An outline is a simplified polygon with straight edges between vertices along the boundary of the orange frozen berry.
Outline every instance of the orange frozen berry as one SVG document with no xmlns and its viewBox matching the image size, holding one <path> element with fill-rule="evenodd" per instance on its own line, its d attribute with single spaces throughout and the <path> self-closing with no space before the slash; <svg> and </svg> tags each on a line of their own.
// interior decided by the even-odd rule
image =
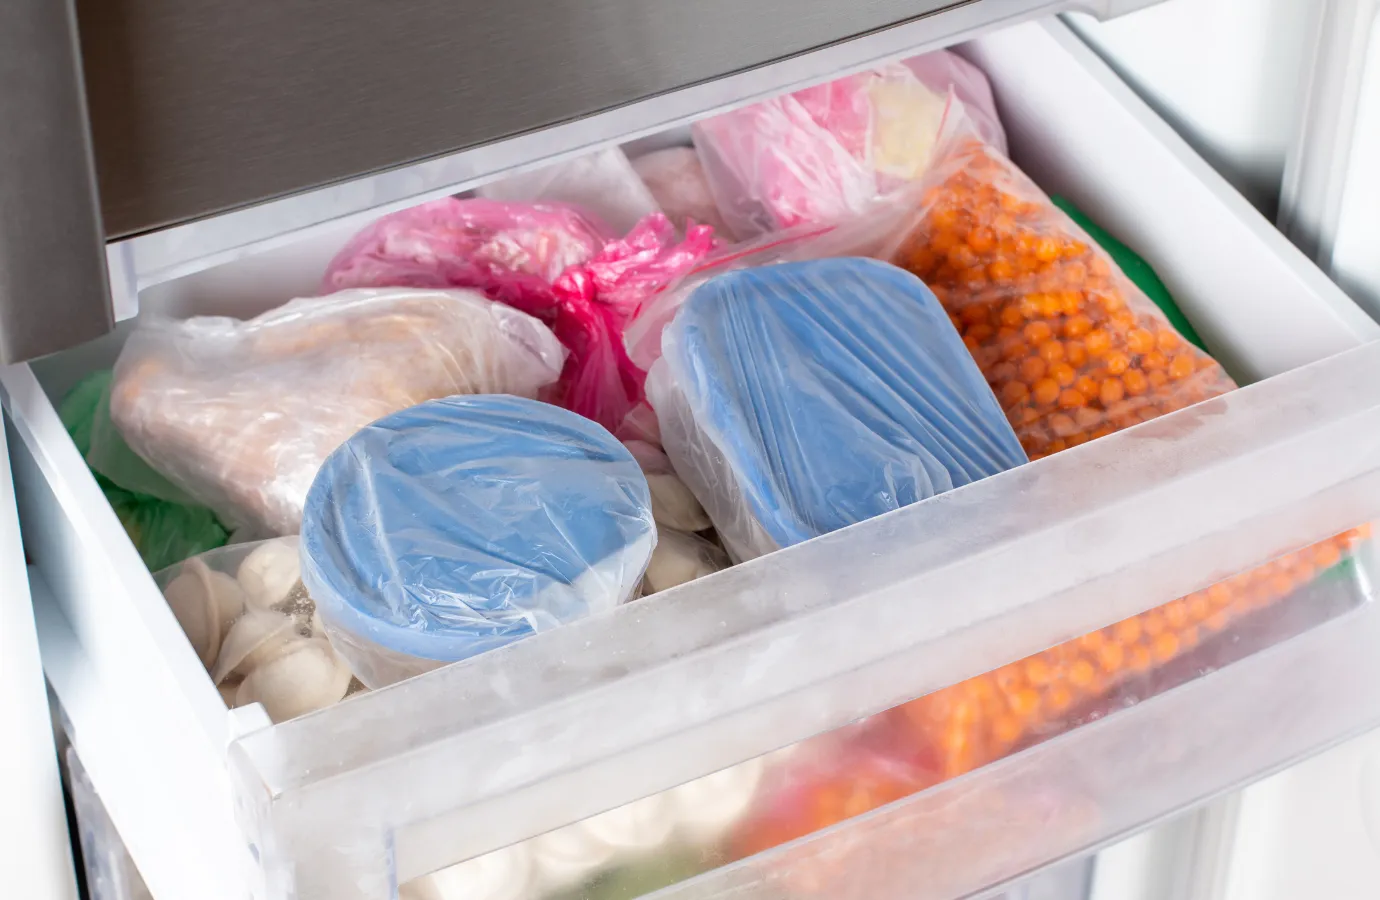
<svg viewBox="0 0 1380 900">
<path fill-rule="evenodd" d="M 1059 397 L 1060 386 L 1054 379 L 1046 377 L 1038 380 L 1033 386 L 1032 393 L 1037 403 L 1048 405 L 1055 403 Z"/>
<path fill-rule="evenodd" d="M 1134 397 L 1144 393 L 1149 387 L 1148 381 L 1144 373 L 1139 370 L 1133 369 L 1125 372 L 1122 378 L 1126 392 Z"/>
<path fill-rule="evenodd" d="M 1041 321 L 1032 321 L 1025 325 L 1023 335 L 1026 340 L 1033 345 L 1038 345 L 1043 343 L 1051 338 L 1053 334 L 1053 330 L 1047 322 Z"/>
<path fill-rule="evenodd" d="M 1025 401 L 1029 395 L 1030 391 L 1027 385 L 1020 381 L 1008 381 L 1001 389 L 1002 403 L 1008 407 L 1016 405 Z"/>
<path fill-rule="evenodd" d="M 1146 354 L 1155 348 L 1155 337 L 1147 330 L 1138 328 L 1132 330 L 1127 336 L 1126 343 L 1129 351 L 1136 354 Z"/>
<path fill-rule="evenodd" d="M 1066 321 L 1063 328 L 1065 336 L 1071 338 L 1080 338 L 1089 333 L 1092 329 L 1092 322 L 1087 316 L 1079 314 L 1073 316 Z"/>
<path fill-rule="evenodd" d="M 1192 375 L 1194 371 L 1194 362 L 1191 356 L 1185 355 L 1181 355 L 1175 357 L 1171 362 L 1169 368 L 1169 376 L 1176 380 L 1181 380 Z"/>
<path fill-rule="evenodd" d="M 1099 389 L 1099 397 L 1104 408 L 1122 400 L 1125 394 L 1125 387 L 1119 378 L 1112 376 L 1103 380 Z"/>
<path fill-rule="evenodd" d="M 1038 351 L 1040 355 L 1048 364 L 1052 365 L 1061 362 L 1065 356 L 1065 349 L 1062 343 L 1054 340 L 1049 340 L 1039 345 Z"/>
<path fill-rule="evenodd" d="M 1066 358 L 1069 363 L 1076 367 L 1082 367 L 1087 363 L 1088 355 L 1085 347 L 1081 341 L 1071 340 L 1065 344 Z"/>
<path fill-rule="evenodd" d="M 1120 376 L 1127 372 L 1130 364 L 1126 354 L 1117 351 L 1108 354 L 1105 361 L 1107 372 L 1111 375 Z"/>
<path fill-rule="evenodd" d="M 1032 384 L 1044 376 L 1049 368 L 1047 364 L 1040 356 L 1028 356 L 1019 364 L 1020 377 L 1028 383 Z"/>
<path fill-rule="evenodd" d="M 1097 329 L 1088 333 L 1084 340 L 1084 345 L 1089 355 L 1093 357 L 1103 357 L 1111 350 L 1111 337 L 1105 330 Z"/>
<path fill-rule="evenodd" d="M 1062 387 L 1068 387 L 1074 383 L 1076 376 L 1075 370 L 1068 364 L 1064 362 L 1057 362 L 1049 368 L 1049 375 Z"/>
<path fill-rule="evenodd" d="M 1086 405 L 1087 400 L 1085 396 L 1077 390 L 1069 389 L 1065 389 L 1060 394 L 1058 398 L 1058 402 L 1061 407 L 1067 409 L 1074 409 Z"/>
</svg>

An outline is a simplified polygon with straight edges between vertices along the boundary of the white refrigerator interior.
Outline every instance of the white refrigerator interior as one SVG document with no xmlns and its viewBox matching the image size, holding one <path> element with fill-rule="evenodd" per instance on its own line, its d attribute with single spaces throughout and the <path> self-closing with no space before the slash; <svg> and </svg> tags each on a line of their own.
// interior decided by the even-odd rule
<svg viewBox="0 0 1380 900">
<path fill-rule="evenodd" d="M 0 868 L 4 875 L 4 896 L 76 900 L 77 894 L 66 815 L 57 764 L 46 688 L 42 671 L 6 445 L 0 439 L 0 715 L 5 723 L 0 741 Z"/>
</svg>

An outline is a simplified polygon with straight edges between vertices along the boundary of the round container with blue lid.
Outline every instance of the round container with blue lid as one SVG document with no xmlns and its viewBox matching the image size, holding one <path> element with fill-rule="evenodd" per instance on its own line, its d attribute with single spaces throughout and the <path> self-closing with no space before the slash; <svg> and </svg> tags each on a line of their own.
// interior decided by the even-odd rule
<svg viewBox="0 0 1380 900">
<path fill-rule="evenodd" d="M 648 485 L 636 461 L 621 443 L 596 423 L 555 406 L 507 395 L 476 395 L 433 400 L 383 418 L 358 432 L 327 459 L 308 492 L 301 535 L 302 578 L 332 639 L 365 685 L 378 687 L 613 607 L 633 597 L 656 542 Z"/>
</svg>

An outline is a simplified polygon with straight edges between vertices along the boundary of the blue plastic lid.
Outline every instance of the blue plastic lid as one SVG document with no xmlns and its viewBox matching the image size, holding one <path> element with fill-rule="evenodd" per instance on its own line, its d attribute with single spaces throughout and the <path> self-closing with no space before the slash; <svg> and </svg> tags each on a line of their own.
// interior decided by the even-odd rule
<svg viewBox="0 0 1380 900">
<path fill-rule="evenodd" d="M 779 546 L 789 546 L 1022 464 L 1028 460 L 994 395 L 934 294 L 914 275 L 874 259 L 835 258 L 728 272 L 706 282 L 689 297 L 668 332 L 664 352 L 697 427 L 710 439 L 732 475 L 753 517 Z"/>
<path fill-rule="evenodd" d="M 303 581 L 326 621 L 393 651 L 433 660 L 459 660 L 623 602 L 634 593 L 656 542 L 649 490 L 644 474 L 625 447 L 595 422 L 548 404 L 510 396 L 480 395 L 433 400 L 386 417 L 362 429 L 328 457 L 307 493 L 301 534 Z"/>
</svg>

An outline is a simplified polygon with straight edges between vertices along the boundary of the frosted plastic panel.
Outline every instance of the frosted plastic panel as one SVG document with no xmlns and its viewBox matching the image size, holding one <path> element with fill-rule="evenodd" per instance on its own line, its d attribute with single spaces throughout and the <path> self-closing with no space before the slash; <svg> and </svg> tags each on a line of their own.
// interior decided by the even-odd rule
<svg viewBox="0 0 1380 900">
<path fill-rule="evenodd" d="M 1380 344 L 1372 344 L 656 596 L 240 739 L 230 750 L 243 816 L 274 896 L 386 898 L 392 885 L 539 834 L 818 734 L 1118 621 L 1380 515 Z M 1269 721 L 1239 721 L 1241 740 L 1271 755 Z M 1224 785 L 1249 771 L 1205 768 L 1189 773 Z M 1307 742 L 1338 730 L 1291 729 L 1289 740 Z M 1338 716 L 1369 714 L 1359 707 L 1332 710 Z M 1224 721 L 1249 709 L 1217 710 Z M 1110 740 L 1124 740 L 1110 717 Z"/>
</svg>

